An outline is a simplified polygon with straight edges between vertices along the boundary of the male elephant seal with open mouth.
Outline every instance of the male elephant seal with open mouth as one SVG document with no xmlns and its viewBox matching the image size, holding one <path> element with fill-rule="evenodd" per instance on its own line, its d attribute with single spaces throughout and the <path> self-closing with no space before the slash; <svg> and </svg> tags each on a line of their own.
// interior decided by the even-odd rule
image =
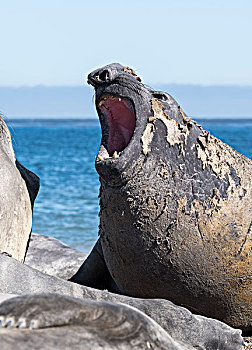
<svg viewBox="0 0 252 350">
<path fill-rule="evenodd" d="M 33 204 L 39 189 L 39 179 L 36 175 L 25 168 L 16 160 L 12 145 L 10 133 L 6 125 L 1 116 L 0 117 L 0 252 L 9 255 L 23 263 L 24 260 L 32 227 L 32 214 Z"/>
<path fill-rule="evenodd" d="M 101 145 L 96 161 L 96 168 L 100 176 L 101 187 L 100 194 L 100 238 L 90 255 L 71 281 L 97 288 L 102 288 L 135 297 L 158 298 L 165 298 L 199 313 L 224 321 L 232 326 L 248 330 L 252 330 L 252 241 L 251 224 L 252 212 L 251 197 L 252 161 L 211 135 L 186 116 L 175 100 L 166 93 L 155 91 L 142 84 L 140 79 L 132 69 L 118 64 L 112 64 L 92 72 L 88 77 L 88 83 L 94 86 L 96 94 L 96 106 L 101 123 L 102 133 Z"/>
</svg>

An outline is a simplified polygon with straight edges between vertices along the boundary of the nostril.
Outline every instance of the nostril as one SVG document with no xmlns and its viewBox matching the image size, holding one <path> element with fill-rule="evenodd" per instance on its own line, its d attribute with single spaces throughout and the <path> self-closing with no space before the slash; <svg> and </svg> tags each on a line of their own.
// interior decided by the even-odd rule
<svg viewBox="0 0 252 350">
<path fill-rule="evenodd" d="M 98 77 L 98 80 L 105 82 L 111 81 L 110 80 L 110 72 L 108 70 L 104 70 L 98 75 L 97 79 Z"/>
<path fill-rule="evenodd" d="M 118 75 L 118 70 L 114 69 L 110 69 L 110 67 L 104 67 L 104 68 L 96 70 L 92 72 L 88 75 L 88 80 L 87 78 L 88 84 L 89 84 L 95 87 L 97 87 L 105 83 L 111 83 Z"/>
</svg>

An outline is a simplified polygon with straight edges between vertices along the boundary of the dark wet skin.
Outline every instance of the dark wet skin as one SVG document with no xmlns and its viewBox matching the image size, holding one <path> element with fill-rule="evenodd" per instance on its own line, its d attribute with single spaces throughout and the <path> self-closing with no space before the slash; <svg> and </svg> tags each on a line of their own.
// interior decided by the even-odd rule
<svg viewBox="0 0 252 350">
<path fill-rule="evenodd" d="M 167 93 L 155 91 L 143 85 L 133 71 L 118 64 L 112 64 L 92 72 L 88 77 L 88 82 L 95 87 L 96 95 L 96 105 L 101 124 L 102 134 L 101 146 L 95 164 L 101 181 L 100 198 L 100 238 L 88 258 L 71 280 L 77 283 L 140 298 L 164 298 L 186 307 L 195 312 L 224 321 L 232 326 L 248 331 L 252 329 L 251 289 L 251 267 L 249 251 L 251 247 L 251 190 L 252 162 L 202 129 L 197 123 L 188 118 L 174 99 Z M 242 279 L 243 285 L 238 282 Z"/>
</svg>

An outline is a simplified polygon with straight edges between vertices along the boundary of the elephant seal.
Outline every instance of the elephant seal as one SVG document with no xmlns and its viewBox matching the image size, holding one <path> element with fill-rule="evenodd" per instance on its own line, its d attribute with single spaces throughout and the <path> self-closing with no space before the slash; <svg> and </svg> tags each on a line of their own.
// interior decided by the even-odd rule
<svg viewBox="0 0 252 350">
<path fill-rule="evenodd" d="M 100 178 L 100 221 L 99 240 L 90 255 L 78 271 L 70 280 L 74 282 L 98 288 L 103 288 L 130 296 L 145 298 L 164 298 L 198 313 L 221 320 L 234 327 L 239 327 L 246 331 L 252 330 L 252 203 L 252 161 L 215 137 L 187 117 L 179 105 L 169 94 L 154 90 L 144 85 L 134 71 L 127 67 L 115 63 L 89 73 L 88 81 L 95 89 L 97 110 L 100 120 L 102 132 L 101 146 L 96 159 L 96 168 Z"/>
<path fill-rule="evenodd" d="M 16 349 L 17 342 L 20 348 L 30 350 L 36 344 L 37 349 L 101 349 L 148 349 L 193 350 L 195 348 L 187 344 L 177 342 L 158 324 L 152 319 L 145 314 L 134 308 L 127 305 L 102 301 L 86 300 L 60 295 L 52 295 L 36 294 L 13 298 L 0 304 L 0 322 L 3 328 L 0 327 L 0 345 L 6 350 Z M 26 329 L 25 334 L 17 328 Z"/>
<path fill-rule="evenodd" d="M 25 256 L 32 227 L 32 213 L 33 205 L 39 189 L 39 178 L 33 173 L 20 164 L 16 158 L 13 150 L 10 132 L 1 116 L 0 117 L 0 202 L 0 253 L 9 255 L 22 262 L 24 261 Z"/>
</svg>

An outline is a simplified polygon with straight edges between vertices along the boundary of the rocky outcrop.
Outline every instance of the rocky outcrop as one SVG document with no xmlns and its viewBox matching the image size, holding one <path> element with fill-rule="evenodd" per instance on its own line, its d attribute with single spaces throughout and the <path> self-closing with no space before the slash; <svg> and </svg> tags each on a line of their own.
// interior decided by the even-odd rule
<svg viewBox="0 0 252 350">
<path fill-rule="evenodd" d="M 95 344 L 100 344 L 100 349 L 132 349 L 131 339 L 135 339 L 135 349 L 165 349 L 208 349 L 237 350 L 242 349 L 243 341 L 240 330 L 236 330 L 219 321 L 196 315 L 184 308 L 175 305 L 167 300 L 157 299 L 144 299 L 132 298 L 78 285 L 53 276 L 48 275 L 6 256 L 0 255 L 0 292 L 4 294 L 4 298 L 16 295 L 30 295 L 7 300 L 0 304 L 0 317 L 3 329 L 0 330 L 0 346 L 5 349 L 14 349 L 16 342 L 27 344 L 27 350 L 30 343 L 38 344 L 38 349 L 43 340 L 43 349 L 67 348 L 72 341 L 71 349 L 80 349 L 82 345 L 89 349 Z M 141 325 L 137 338 L 129 336 L 120 340 L 115 346 L 112 339 L 114 332 L 110 322 L 121 327 L 129 316 L 129 324 L 126 329 L 134 329 L 136 324 Z M 22 319 L 27 327 L 36 328 L 36 330 L 4 329 L 8 327 L 17 327 Z M 105 319 L 101 326 L 97 323 L 90 324 L 90 320 L 99 319 L 99 315 Z M 87 316 L 87 323 L 79 316 L 82 311 Z M 119 321 L 118 314 L 123 315 Z M 94 300 L 96 304 L 89 303 Z M 38 293 L 43 295 L 33 295 Z"/>
<path fill-rule="evenodd" d="M 30 266 L 36 269 L 49 275 L 61 278 L 67 280 L 75 273 L 86 258 L 86 254 L 79 251 L 71 248 L 62 242 L 52 237 L 34 233 L 32 233 L 28 249 L 25 260 L 25 264 Z"/>
</svg>

